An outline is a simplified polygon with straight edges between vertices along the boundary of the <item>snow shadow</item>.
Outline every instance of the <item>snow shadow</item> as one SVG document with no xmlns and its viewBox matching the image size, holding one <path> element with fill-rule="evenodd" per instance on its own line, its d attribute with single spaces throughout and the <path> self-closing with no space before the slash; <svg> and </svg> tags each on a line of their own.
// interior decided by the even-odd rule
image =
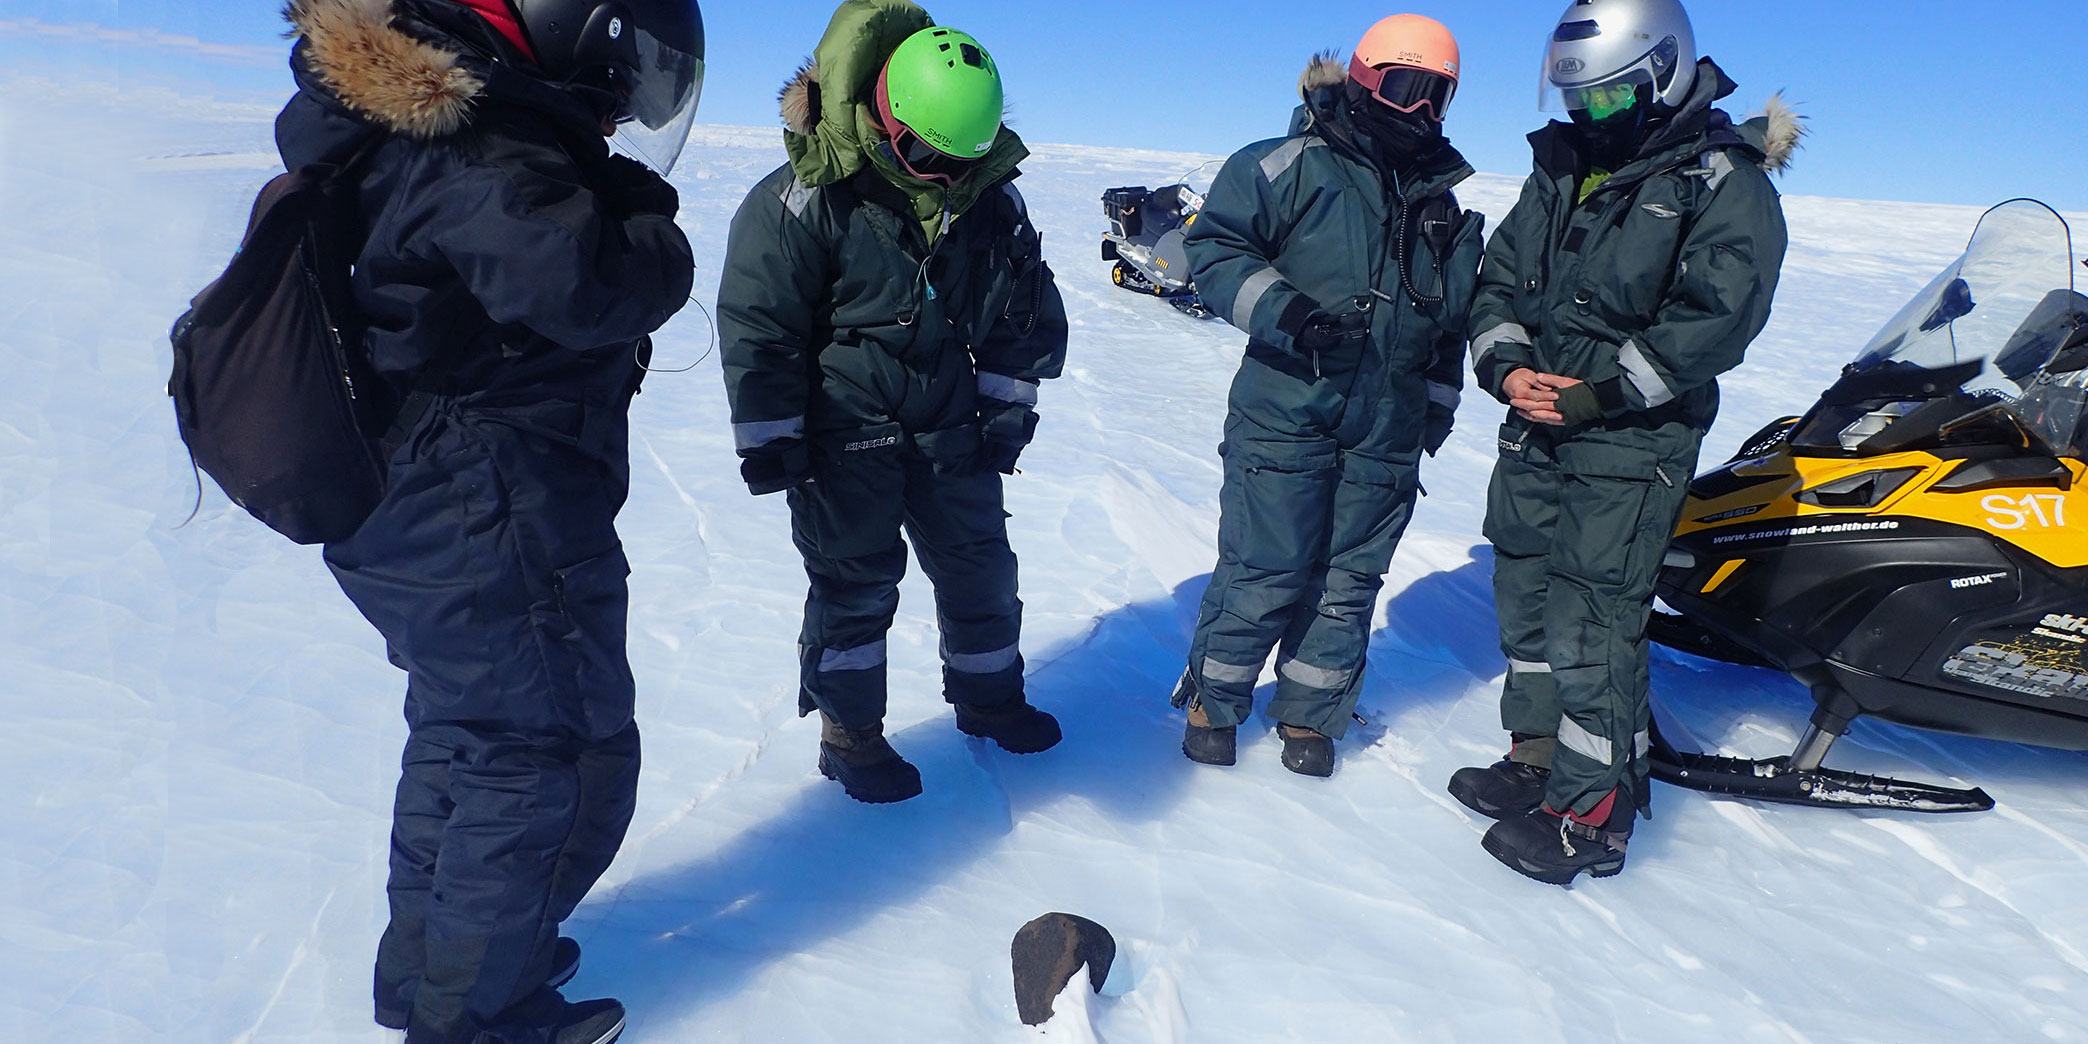
<svg viewBox="0 0 2088 1044">
<path fill-rule="evenodd" d="M 892 806 L 867 806 L 846 798 L 838 786 L 816 776 L 810 729 L 793 729 L 789 743 L 764 756 L 802 761 L 805 779 L 777 815 L 741 829 L 717 852 L 675 869 L 640 877 L 583 907 L 568 927 L 586 944 L 588 979 L 610 985 L 632 1011 L 657 1013 L 671 1025 L 675 1015 L 742 991 L 767 966 L 805 952 L 942 887 L 962 889 L 965 869 L 1000 846 L 1024 816 L 1066 800 L 1085 801 L 1110 820 L 1141 822 L 1165 817 L 1180 799 L 1193 766 L 1179 754 L 1180 720 L 1167 701 L 1181 670 L 1203 579 L 1183 583 L 1167 598 L 1122 607 L 1098 618 L 1086 636 L 1031 658 L 1028 697 L 1060 718 L 1066 740 L 1051 752 L 1020 758 L 958 733 L 947 711 L 889 736 L 895 747 L 923 771 L 924 795 Z M 1010 911 L 1010 930 L 1037 911 Z"/>
<path fill-rule="evenodd" d="M 1371 700 L 1389 699 L 1401 707 L 1462 699 L 1475 679 L 1497 678 L 1506 671 L 1506 661 L 1500 649 L 1492 586 L 1493 551 L 1487 543 L 1469 548 L 1467 561 L 1453 569 L 1437 570 L 1411 582 L 1386 603 L 1383 626 L 1372 636 L 1369 668 L 1375 679 L 1365 694 Z"/>
</svg>

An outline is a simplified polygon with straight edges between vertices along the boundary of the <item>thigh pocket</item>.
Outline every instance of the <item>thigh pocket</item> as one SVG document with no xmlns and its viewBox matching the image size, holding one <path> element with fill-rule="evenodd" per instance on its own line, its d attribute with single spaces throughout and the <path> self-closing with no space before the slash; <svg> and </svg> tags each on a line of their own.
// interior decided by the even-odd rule
<svg viewBox="0 0 2088 1044">
<path fill-rule="evenodd" d="M 1229 441 L 1222 449 L 1227 471 L 1221 499 L 1221 552 L 1257 570 L 1288 573 L 1305 569 L 1325 556 L 1330 535 L 1334 493 L 1340 474 L 1336 442 L 1329 440 L 1274 443 Z"/>
<path fill-rule="evenodd" d="M 884 550 L 896 539 L 903 511 L 905 434 L 897 423 L 884 423 L 816 437 L 813 446 L 814 479 L 790 493 L 794 534 L 802 550 L 831 559 L 853 558 Z"/>
<path fill-rule="evenodd" d="M 1331 522 L 1330 564 L 1360 575 L 1377 577 L 1386 571 L 1396 545 L 1411 518 L 1418 472 L 1415 466 L 1352 454 L 1341 457 L 1341 484 L 1335 498 Z"/>
<path fill-rule="evenodd" d="M 1546 554 L 1551 548 L 1554 523 L 1558 516 L 1559 479 L 1558 464 L 1549 451 L 1549 441 L 1542 439 L 1522 422 L 1503 423 L 1498 432 L 1498 459 L 1487 490 L 1487 509 L 1482 529 L 1484 537 L 1501 553 L 1519 558 Z"/>
<path fill-rule="evenodd" d="M 1664 550 L 1669 533 L 1647 531 L 1655 521 L 1648 516 L 1660 499 L 1653 495 L 1655 485 L 1663 480 L 1659 456 L 1649 450 L 1613 444 L 1570 442 L 1558 447 L 1559 468 L 1562 474 L 1557 538 L 1553 553 L 1553 570 L 1603 585 L 1622 585 L 1635 574 L 1645 572 L 1646 544 Z"/>
<path fill-rule="evenodd" d="M 591 738 L 604 738 L 621 731 L 631 720 L 633 683 L 626 653 L 629 563 L 621 548 L 551 572 L 549 602 L 536 610 L 536 624 L 549 670 L 561 689 L 571 728 Z"/>
</svg>

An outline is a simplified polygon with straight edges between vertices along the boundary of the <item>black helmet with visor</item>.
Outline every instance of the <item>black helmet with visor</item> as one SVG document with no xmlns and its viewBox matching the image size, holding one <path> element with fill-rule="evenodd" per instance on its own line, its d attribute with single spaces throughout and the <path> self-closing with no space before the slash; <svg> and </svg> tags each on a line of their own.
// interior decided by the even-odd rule
<svg viewBox="0 0 2088 1044">
<path fill-rule="evenodd" d="M 705 33 L 698 0 L 512 0 L 543 72 L 600 100 L 606 117 L 617 124 L 614 143 L 663 175 L 671 171 L 687 139 L 700 98 L 704 74 Z"/>
</svg>

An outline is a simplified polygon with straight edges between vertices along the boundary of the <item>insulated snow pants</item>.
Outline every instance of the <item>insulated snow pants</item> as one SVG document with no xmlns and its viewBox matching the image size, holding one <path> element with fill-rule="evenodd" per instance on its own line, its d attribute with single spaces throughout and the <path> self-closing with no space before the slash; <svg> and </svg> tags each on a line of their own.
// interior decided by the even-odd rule
<svg viewBox="0 0 2088 1044">
<path fill-rule="evenodd" d="M 1281 430 L 1259 420 L 1290 411 L 1262 411 L 1263 394 L 1243 376 L 1236 387 L 1221 454 L 1224 460 L 1218 562 L 1203 598 L 1187 671 L 1213 726 L 1236 726 L 1252 713 L 1254 687 L 1272 648 L 1278 652 L 1276 693 L 1267 710 L 1277 721 L 1337 737 L 1344 735 L 1360 695 L 1371 622 L 1384 575 L 1414 509 L 1425 393 L 1418 375 L 1401 381 L 1402 392 L 1331 407 L 1325 428 L 1343 436 L 1314 434 L 1310 425 Z"/>
<path fill-rule="evenodd" d="M 803 556 L 810 584 L 800 642 L 801 714 L 819 710 L 846 727 L 860 728 L 881 722 L 887 710 L 886 637 L 898 607 L 898 584 L 906 572 L 908 548 L 903 531 L 934 587 L 947 702 L 984 708 L 1022 700 L 1024 688 L 1016 557 L 1008 542 L 1001 475 L 979 466 L 979 434 L 974 425 L 911 436 L 890 423 L 814 440 L 815 480 L 789 491 L 794 541 Z"/>
<path fill-rule="evenodd" d="M 1484 531 L 1495 550 L 1494 585 L 1502 648 L 1509 666 L 1502 702 L 1502 722 L 1511 733 L 1556 739 L 1546 800 L 1551 808 L 1586 813 L 1621 784 L 1643 808 L 1646 793 L 1649 698 L 1646 629 L 1658 571 L 1679 519 L 1703 433 L 1680 421 L 1639 428 L 1568 431 L 1529 426 L 1517 420 L 1502 427 Z"/>
<path fill-rule="evenodd" d="M 625 653 L 628 567 L 613 525 L 627 490 L 625 400 L 599 403 L 541 402 L 503 408 L 441 400 L 391 460 L 389 492 L 355 536 L 326 548 L 326 559 L 347 595 L 387 639 L 391 659 L 409 674 L 405 711 L 409 730 L 395 802 L 388 891 L 392 917 L 378 948 L 375 1000 L 380 1018 L 410 1015 L 409 1043 L 470 1041 L 479 1030 L 540 1024 L 558 1001 L 546 985 L 559 926 L 611 863 L 633 813 L 639 764 L 633 681 Z"/>
</svg>

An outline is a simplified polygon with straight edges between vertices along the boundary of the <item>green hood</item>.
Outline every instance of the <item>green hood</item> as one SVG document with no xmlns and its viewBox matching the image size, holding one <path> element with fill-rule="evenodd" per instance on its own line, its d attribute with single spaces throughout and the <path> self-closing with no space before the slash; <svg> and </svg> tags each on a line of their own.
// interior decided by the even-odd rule
<svg viewBox="0 0 2088 1044">
<path fill-rule="evenodd" d="M 934 24 L 927 12 L 909 0 L 843 0 L 810 60 L 784 87 L 781 96 L 786 148 L 797 179 L 808 188 L 840 182 L 870 165 L 906 195 L 931 244 L 939 237 L 945 215 L 956 217 L 1014 172 L 1029 153 L 1018 136 L 1004 125 L 993 148 L 975 166 L 971 174 L 946 193 L 940 185 L 912 177 L 877 149 L 883 138 L 874 107 L 876 79 L 888 57 L 907 37 Z"/>
</svg>

